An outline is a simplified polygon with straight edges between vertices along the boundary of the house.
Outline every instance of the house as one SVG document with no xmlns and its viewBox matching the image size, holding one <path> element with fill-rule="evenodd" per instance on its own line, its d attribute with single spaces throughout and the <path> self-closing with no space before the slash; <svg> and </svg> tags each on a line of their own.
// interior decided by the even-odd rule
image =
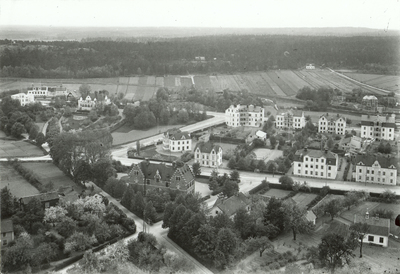
<svg viewBox="0 0 400 274">
<path fill-rule="evenodd" d="M 386 247 L 388 246 L 388 241 L 390 230 L 390 219 L 383 218 L 379 218 L 379 216 L 374 217 L 369 215 L 367 208 L 365 215 L 354 215 L 354 223 L 365 223 L 369 225 L 369 233 L 365 235 L 364 239 L 364 243 L 374 244 Z"/>
<path fill-rule="evenodd" d="M 368 155 L 357 155 L 353 161 L 353 165 L 356 167 L 353 173 L 353 179 L 357 182 L 362 182 L 375 183 L 389 185 L 396 185 L 397 171 L 397 160 L 395 157 L 387 156 L 376 156 L 366 154 Z"/>
<path fill-rule="evenodd" d="M 247 198 L 244 194 L 240 192 L 236 195 L 234 195 L 228 198 L 223 197 L 219 197 L 214 204 L 210 211 L 210 216 L 215 216 L 222 213 L 226 214 L 230 219 L 233 219 L 236 214 L 238 210 L 243 208 L 247 210 L 248 211 L 250 211 L 251 207 L 250 208 L 251 200 Z"/>
<path fill-rule="evenodd" d="M 43 86 L 37 87 L 32 86 L 27 92 L 28 95 L 32 95 L 36 98 L 37 97 L 44 97 L 48 96 L 49 88 L 47 86 Z"/>
<path fill-rule="evenodd" d="M 338 156 L 331 152 L 326 149 L 324 151 L 318 150 L 313 150 L 305 148 L 304 149 L 296 151 L 293 161 L 293 174 L 299 176 L 330 179 L 335 179 L 337 174 L 338 160 Z"/>
<path fill-rule="evenodd" d="M 129 184 L 135 184 L 144 187 L 145 191 L 150 188 L 152 189 L 169 190 L 178 190 L 185 193 L 195 193 L 195 186 L 194 175 L 190 167 L 186 164 L 179 168 L 174 162 L 171 166 L 165 163 L 155 164 L 146 160 L 138 164 L 134 165 L 128 175 L 128 178 L 124 179 Z"/>
<path fill-rule="evenodd" d="M 293 197 L 291 197 L 285 200 L 286 202 L 291 203 L 296 205 L 301 209 L 306 211 L 305 219 L 309 222 L 311 222 L 314 226 L 316 223 L 316 216 L 312 210 L 306 210 L 307 208 L 306 206 L 313 200 L 314 200 L 317 195 L 310 195 L 307 200 L 307 196 L 304 200 L 304 196 L 303 195 L 298 196 L 296 195 Z M 301 200 L 299 199 L 300 197 L 301 196 Z"/>
<path fill-rule="evenodd" d="M 345 135 L 346 123 L 346 119 L 338 114 L 333 116 L 329 116 L 329 113 L 320 116 L 318 124 L 318 132 L 323 133 L 336 134 Z"/>
<path fill-rule="evenodd" d="M 93 99 L 89 94 L 85 99 L 84 101 L 81 96 L 79 100 L 78 101 L 78 109 L 81 110 L 92 110 L 95 106 L 101 104 L 103 105 L 107 105 L 111 104 L 111 100 L 106 96 L 105 95 L 104 100 L 99 99 L 98 101 L 97 98 L 93 96 Z"/>
<path fill-rule="evenodd" d="M 43 210 L 52 206 L 56 206 L 58 204 L 60 197 L 59 199 L 59 194 L 56 192 L 50 192 L 48 193 L 43 193 L 35 195 L 23 197 L 19 199 L 20 209 L 25 210 L 25 206 L 32 200 L 35 198 L 39 200 L 42 204 L 43 208 Z"/>
<path fill-rule="evenodd" d="M 11 219 L 7 219 L 5 220 L 1 220 L 1 246 L 7 246 L 10 242 L 14 240 L 14 235 L 13 222 Z"/>
<path fill-rule="evenodd" d="M 363 141 L 361 137 L 355 136 L 351 136 L 353 137 L 342 138 L 339 143 L 339 149 L 344 150 L 347 152 L 349 152 L 352 154 L 356 154 L 360 151 L 363 146 Z"/>
<path fill-rule="evenodd" d="M 367 95 L 362 98 L 362 103 L 363 107 L 369 109 L 376 110 L 378 106 L 378 101 L 377 97 L 376 97 L 372 95 Z"/>
<path fill-rule="evenodd" d="M 191 151 L 192 147 L 192 142 L 191 138 L 190 133 L 186 132 L 182 132 L 181 130 L 174 128 L 164 133 L 163 140 L 163 148 L 164 150 L 168 150 L 174 152 Z"/>
<path fill-rule="evenodd" d="M 68 94 L 67 88 L 61 85 L 59 86 L 54 86 L 48 87 L 50 86 L 44 86 L 36 87 L 32 86 L 27 92 L 28 95 L 32 95 L 35 97 L 33 98 L 40 97 L 46 97 L 65 96 L 65 98 Z"/>
<path fill-rule="evenodd" d="M 265 120 L 264 115 L 264 108 L 252 105 L 236 105 L 238 106 L 231 105 L 225 112 L 225 121 L 227 126 L 234 127 L 244 126 L 255 127 L 260 127 L 263 125 Z"/>
<path fill-rule="evenodd" d="M 222 163 L 222 155 L 223 151 L 221 147 L 219 145 L 215 145 L 210 142 L 201 142 L 196 145 L 196 146 L 194 150 L 194 161 L 200 164 L 200 166 L 213 167 L 217 167 L 221 165 Z"/>
<path fill-rule="evenodd" d="M 315 69 L 315 65 L 311 63 L 310 64 L 306 64 L 306 68 L 307 70 L 311 70 Z"/>
<path fill-rule="evenodd" d="M 15 100 L 19 100 L 22 107 L 23 106 L 24 106 L 31 103 L 35 102 L 35 100 L 34 95 L 30 94 L 20 93 L 12 95 L 11 94 L 11 98 Z"/>
<path fill-rule="evenodd" d="M 286 112 L 284 112 L 276 115 L 275 126 L 276 128 L 281 129 L 290 129 L 288 130 L 295 129 L 300 129 L 304 127 L 306 123 L 304 112 L 305 111 L 289 110 Z"/>
<path fill-rule="evenodd" d="M 388 116 L 380 116 L 378 115 L 374 116 L 366 115 L 362 115 L 361 120 L 361 138 L 369 138 L 379 140 L 383 139 L 384 140 L 394 140 L 395 136 L 394 132 L 396 128 L 395 119 L 395 114 Z"/>
<path fill-rule="evenodd" d="M 264 132 L 260 130 L 259 129 L 256 133 L 256 138 L 261 140 L 265 142 L 267 139 L 267 133 Z"/>
</svg>

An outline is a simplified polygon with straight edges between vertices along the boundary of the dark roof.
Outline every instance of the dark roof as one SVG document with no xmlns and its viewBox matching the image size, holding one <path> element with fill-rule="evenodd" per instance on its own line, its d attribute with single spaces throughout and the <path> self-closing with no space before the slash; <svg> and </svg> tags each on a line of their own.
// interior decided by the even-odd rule
<svg viewBox="0 0 400 274">
<path fill-rule="evenodd" d="M 388 168 L 393 165 L 395 169 L 396 167 L 397 169 L 397 161 L 395 157 L 391 157 L 372 155 L 367 155 L 357 155 L 354 161 L 355 165 L 359 165 L 360 162 L 361 164 L 367 166 L 372 166 L 377 160 L 382 169 L 383 168 Z"/>
<path fill-rule="evenodd" d="M 331 152 L 330 151 L 326 151 L 307 149 L 301 149 L 303 150 L 299 150 L 295 153 L 293 161 L 303 162 L 304 156 L 308 156 L 314 158 L 321 158 L 321 157 L 325 158 L 328 165 L 336 165 L 336 159 L 335 155 Z"/>
<path fill-rule="evenodd" d="M 374 122 L 372 121 L 361 121 L 361 125 L 364 126 L 374 126 Z"/>
<path fill-rule="evenodd" d="M 199 142 L 196 146 L 194 150 L 195 151 L 196 151 L 198 147 L 202 153 L 209 153 L 214 149 L 216 153 L 218 152 L 219 148 L 222 148 L 218 145 L 214 145 L 213 143 L 209 142 Z"/>
<path fill-rule="evenodd" d="M 27 204 L 33 199 L 36 198 L 40 201 L 43 202 L 45 202 L 53 200 L 59 199 L 59 196 L 57 192 L 51 192 L 49 193 L 45 193 L 29 196 L 24 197 L 20 198 L 21 202 L 26 205 Z"/>
<path fill-rule="evenodd" d="M 367 234 L 371 234 L 383 236 L 389 237 L 390 227 L 390 219 L 382 218 L 376 218 L 372 216 L 369 216 L 369 220 L 364 217 L 366 216 L 356 215 L 354 217 L 354 223 L 367 223 L 369 226 L 369 233 Z"/>
<path fill-rule="evenodd" d="M 396 128 L 396 124 L 394 123 L 387 122 L 389 123 L 384 122 L 383 124 L 382 122 L 382 127 L 395 128 Z"/>
<path fill-rule="evenodd" d="M 214 205 L 215 206 L 219 207 L 223 212 L 229 216 L 236 214 L 236 212 L 240 209 L 245 207 L 251 203 L 251 200 L 247 198 L 244 194 L 240 192 L 238 195 L 235 195 L 228 198 L 218 198 Z"/>
<path fill-rule="evenodd" d="M 167 165 L 162 163 L 158 164 L 150 163 L 146 161 L 144 161 L 139 164 L 140 171 L 141 170 L 144 175 L 145 178 L 151 178 L 153 179 L 157 173 L 158 172 L 161 177 L 162 182 L 163 181 L 170 181 L 172 177 L 176 170 L 180 171 L 184 178 L 183 179 L 188 182 L 193 181 L 194 177 L 190 168 L 187 164 L 184 164 L 184 166 L 179 168 L 175 168 L 174 166 Z"/>
<path fill-rule="evenodd" d="M 184 181 L 186 182 L 190 182 L 190 181 L 194 180 L 194 174 L 193 174 L 191 169 L 190 168 L 186 163 L 183 167 L 176 169 L 178 170 L 182 173 Z"/>
<path fill-rule="evenodd" d="M 185 140 L 186 139 L 190 139 L 190 134 L 187 132 L 182 132 L 181 130 L 174 128 L 175 129 L 168 130 L 165 135 L 168 135 L 169 140 L 170 139 L 177 140 L 181 140 L 184 135 Z"/>
<path fill-rule="evenodd" d="M 8 220 L 1 220 L 1 233 L 12 232 L 13 230 L 13 223 L 11 219 L 6 219 Z"/>
</svg>

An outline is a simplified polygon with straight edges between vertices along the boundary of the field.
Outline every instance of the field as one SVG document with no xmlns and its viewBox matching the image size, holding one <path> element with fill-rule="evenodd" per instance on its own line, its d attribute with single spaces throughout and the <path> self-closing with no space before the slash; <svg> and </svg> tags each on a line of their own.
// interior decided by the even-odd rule
<svg viewBox="0 0 400 274">
<path fill-rule="evenodd" d="M 350 92 L 355 88 L 361 87 L 361 86 L 328 70 L 318 69 L 314 70 L 278 70 L 259 72 L 254 72 L 229 75 L 222 75 L 212 76 L 204 75 L 188 76 L 170 75 L 162 77 L 149 76 L 82 79 L 13 79 L 3 78 L 0 87 L 0 92 L 6 90 L 17 89 L 24 91 L 33 84 L 36 85 L 42 85 L 57 86 L 62 85 L 72 91 L 78 91 L 81 84 L 87 84 L 91 86 L 92 91 L 108 90 L 110 94 L 123 93 L 126 99 L 135 101 L 139 100 L 146 101 L 150 100 L 154 95 L 158 88 L 163 87 L 174 90 L 179 90 L 184 87 L 189 88 L 193 86 L 198 89 L 220 91 L 228 89 L 232 91 L 247 90 L 251 93 L 265 96 L 294 97 L 298 90 L 306 86 L 316 89 L 320 87 L 329 87 L 346 92 Z M 375 75 L 351 73 L 345 73 L 345 75 L 361 82 L 391 91 L 400 92 L 399 83 L 400 77 L 396 76 Z M 371 94 L 384 94 L 384 92 L 379 91 L 366 87 L 362 87 L 363 90 Z"/>
<path fill-rule="evenodd" d="M 6 158 L 11 157 L 9 158 L 18 157 L 23 157 L 42 156 L 44 155 L 42 150 L 37 147 L 36 146 L 24 141 L 18 141 L 6 140 L 0 139 L 0 158 Z"/>
<path fill-rule="evenodd" d="M 75 191 L 79 192 L 80 190 L 78 186 L 69 178 L 56 166 L 52 163 L 39 163 L 29 162 L 27 163 L 22 163 L 21 165 L 31 170 L 37 175 L 42 185 L 45 185 L 51 181 L 54 185 L 54 189 L 56 190 L 60 187 L 74 187 Z"/>
<path fill-rule="evenodd" d="M 283 155 L 283 151 L 279 150 L 273 150 L 261 148 L 258 148 L 253 150 L 254 154 L 255 153 L 258 160 L 262 159 L 266 162 L 273 160 Z"/>
<path fill-rule="evenodd" d="M 272 188 L 262 195 L 262 196 L 269 197 L 284 198 L 289 195 L 291 191 L 287 190 L 278 189 L 274 189 Z"/>
<path fill-rule="evenodd" d="M 302 193 L 298 192 L 294 197 L 291 198 L 297 203 L 298 206 L 302 208 L 306 208 L 308 204 L 309 204 L 319 195 L 315 194 L 307 193 Z"/>
<path fill-rule="evenodd" d="M 0 174 L 1 188 L 7 186 L 10 190 L 13 195 L 17 197 L 21 197 L 39 194 L 39 191 L 20 175 L 11 165 L 4 163 L 0 163 Z"/>
<path fill-rule="evenodd" d="M 342 73 L 349 77 L 358 81 L 375 87 L 384 89 L 398 93 L 400 92 L 400 76 L 381 75 L 373 74 L 348 73 Z"/>
</svg>

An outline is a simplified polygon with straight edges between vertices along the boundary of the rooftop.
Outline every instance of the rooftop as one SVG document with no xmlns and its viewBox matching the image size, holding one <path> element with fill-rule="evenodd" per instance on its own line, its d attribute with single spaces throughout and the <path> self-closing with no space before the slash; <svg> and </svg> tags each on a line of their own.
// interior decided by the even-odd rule
<svg viewBox="0 0 400 274">
<path fill-rule="evenodd" d="M 20 199 L 22 203 L 26 205 L 27 204 L 33 199 L 35 198 L 39 200 L 40 202 L 44 202 L 54 200 L 59 199 L 59 194 L 56 192 L 50 192 L 48 193 L 44 193 L 30 196 L 22 197 Z"/>
<path fill-rule="evenodd" d="M 209 142 L 199 142 L 196 146 L 194 150 L 195 151 L 199 148 L 201 153 L 209 153 L 214 149 L 215 152 L 219 152 L 218 151 L 221 147 L 218 145 L 214 145 L 213 143 Z"/>
<path fill-rule="evenodd" d="M 10 219 L 6 219 L 8 220 L 1 220 L 1 233 L 3 233 L 12 232 L 13 230 L 13 221 Z"/>
<path fill-rule="evenodd" d="M 381 156 L 377 155 L 371 155 L 367 154 L 365 155 L 357 155 L 355 159 L 354 158 L 354 163 L 357 165 L 371 166 L 377 161 L 381 167 L 382 168 L 391 168 L 389 167 L 396 168 L 397 166 L 397 159 L 394 157 Z"/>
<path fill-rule="evenodd" d="M 143 161 L 137 165 L 140 169 L 144 175 L 145 178 L 154 178 L 157 173 L 161 176 L 161 180 L 164 181 L 170 181 L 172 177 L 176 170 L 180 171 L 184 177 L 185 181 L 188 182 L 193 181 L 194 177 L 190 168 L 186 163 L 183 167 L 178 168 L 175 166 L 171 165 L 167 165 L 164 163 L 157 164 L 151 163 L 147 161 Z"/>
<path fill-rule="evenodd" d="M 245 207 L 251 203 L 251 201 L 241 192 L 237 194 L 239 195 L 235 195 L 228 198 L 218 198 L 215 203 L 214 206 L 216 206 L 222 210 L 220 211 L 222 211 L 229 216 L 236 214 L 236 212 L 240 209 Z"/>
<path fill-rule="evenodd" d="M 366 223 L 370 226 L 368 235 L 369 234 L 371 234 L 383 236 L 389 236 L 390 228 L 390 219 L 382 218 L 378 218 L 371 216 L 367 219 L 366 220 L 365 215 L 354 215 L 354 223 Z"/>
<path fill-rule="evenodd" d="M 303 160 L 305 156 L 308 156 L 312 158 L 324 158 L 327 160 L 327 164 L 330 165 L 336 165 L 336 159 L 335 155 L 331 152 L 327 150 L 323 151 L 321 150 L 305 149 L 299 150 L 295 153 L 293 161 L 303 162 L 305 160 Z"/>
<path fill-rule="evenodd" d="M 168 130 L 165 134 L 165 136 L 169 138 L 169 139 L 176 140 L 186 139 L 190 139 L 190 134 L 187 132 L 183 132 L 179 129 L 174 128 L 170 130 Z"/>
</svg>

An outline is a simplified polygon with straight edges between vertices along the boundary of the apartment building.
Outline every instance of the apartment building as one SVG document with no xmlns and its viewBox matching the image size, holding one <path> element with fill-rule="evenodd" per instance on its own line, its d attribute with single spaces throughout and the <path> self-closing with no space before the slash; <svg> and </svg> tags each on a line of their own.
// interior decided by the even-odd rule
<svg viewBox="0 0 400 274">
<path fill-rule="evenodd" d="M 238 106 L 231 105 L 225 112 L 225 121 L 228 126 L 233 127 L 246 126 L 255 127 L 259 127 L 263 126 L 265 120 L 264 115 L 264 108 L 258 106 L 250 105 L 236 105 Z"/>
<path fill-rule="evenodd" d="M 31 103 L 35 102 L 34 97 L 32 94 L 19 93 L 17 94 L 11 95 L 11 98 L 20 102 L 21 106 L 24 106 Z"/>
<path fill-rule="evenodd" d="M 380 116 L 362 115 L 361 120 L 361 138 L 369 138 L 379 140 L 394 140 L 395 135 L 394 132 L 396 128 L 395 119 L 395 114 L 385 116 Z"/>
<path fill-rule="evenodd" d="M 192 141 L 189 133 L 187 132 L 183 132 L 178 129 L 174 128 L 164 133 L 163 142 L 163 148 L 164 150 L 168 150 L 174 152 L 187 151 L 191 151 L 192 147 Z"/>
<path fill-rule="evenodd" d="M 305 116 L 303 111 L 291 110 L 286 111 L 288 112 L 284 112 L 276 115 L 275 126 L 279 129 L 300 129 L 304 127 L 306 123 Z"/>
<path fill-rule="evenodd" d="M 323 133 L 345 135 L 346 129 L 346 119 L 338 114 L 333 116 L 328 113 L 325 114 L 320 116 L 318 124 L 318 132 Z"/>
<path fill-rule="evenodd" d="M 390 185 L 396 185 L 397 171 L 397 162 L 395 157 L 387 156 L 365 155 L 357 155 L 353 162 L 355 169 L 353 172 L 353 179 L 358 182 L 364 182 L 381 184 Z"/>
<path fill-rule="evenodd" d="M 217 167 L 221 165 L 222 163 L 222 155 L 223 151 L 221 147 L 219 145 L 215 145 L 210 142 L 201 142 L 196 145 L 196 146 L 194 150 L 194 161 L 200 164 L 200 166 L 213 167 Z"/>
<path fill-rule="evenodd" d="M 322 151 L 320 150 L 315 150 L 304 148 L 304 149 L 296 151 L 293 161 L 293 174 L 297 176 L 301 176 L 317 178 L 334 179 L 336 178 L 338 166 L 338 156 L 335 154 L 327 150 Z"/>
</svg>

